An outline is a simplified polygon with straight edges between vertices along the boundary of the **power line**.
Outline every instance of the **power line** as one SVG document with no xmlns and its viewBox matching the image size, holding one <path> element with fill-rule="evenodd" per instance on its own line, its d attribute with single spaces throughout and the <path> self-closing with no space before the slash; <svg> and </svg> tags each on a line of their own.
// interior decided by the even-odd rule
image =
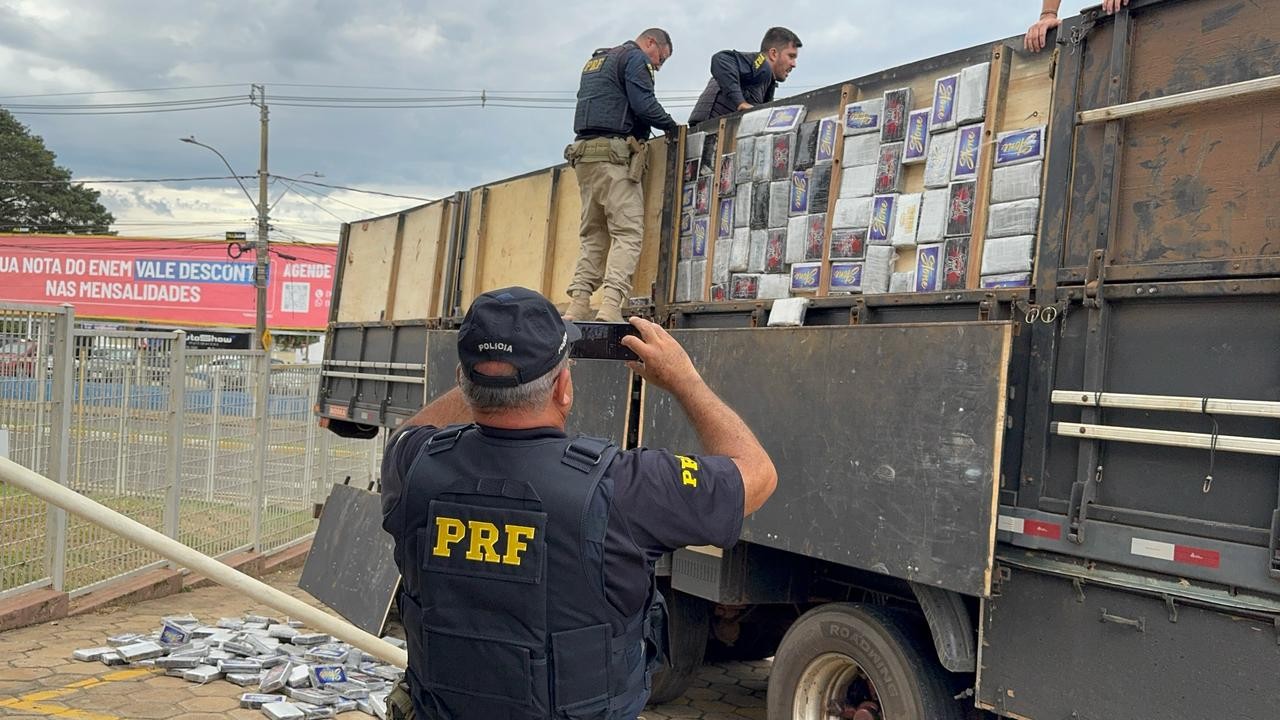
<svg viewBox="0 0 1280 720">
<path fill-rule="evenodd" d="M 83 91 L 33 94 L 0 96 L 0 100 L 7 99 L 53 97 L 91 95 L 126 94 L 148 92 L 160 92 L 201 89 L 210 89 L 232 87 L 241 87 L 250 83 L 226 83 L 224 84 L 198 85 L 155 88 L 129 89 L 106 90 L 100 91 Z"/>
<path fill-rule="evenodd" d="M 422 197 L 390 193 L 379 191 L 323 183 L 278 175 L 281 179 L 292 182 L 310 185 L 361 193 L 397 198 L 416 200 L 427 202 L 432 202 L 436 199 Z"/>
<path fill-rule="evenodd" d="M 103 111 L 73 110 L 51 111 L 16 110 L 9 110 L 13 115 L 78 115 L 87 116 L 110 115 L 146 114 L 157 113 L 178 112 L 248 105 L 248 101 L 217 104 L 192 106 L 188 107 L 160 108 L 136 110 Z"/>
<path fill-rule="evenodd" d="M 0 183 L 14 184 L 55 185 L 68 183 L 91 184 L 122 184 L 145 183 L 190 182 L 237 179 L 237 176 L 227 176 L 174 177 L 164 178 L 105 179 L 36 180 L 32 179 L 8 179 L 0 178 Z M 243 175 L 238 177 L 244 179 L 256 178 L 256 175 Z"/>
</svg>

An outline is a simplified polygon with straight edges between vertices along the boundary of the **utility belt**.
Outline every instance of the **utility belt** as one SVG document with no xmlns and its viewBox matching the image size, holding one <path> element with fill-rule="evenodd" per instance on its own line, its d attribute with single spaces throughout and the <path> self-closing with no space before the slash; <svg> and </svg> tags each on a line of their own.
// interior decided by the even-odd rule
<svg viewBox="0 0 1280 720">
<path fill-rule="evenodd" d="M 647 159 L 646 144 L 631 136 L 624 137 L 600 137 L 578 140 L 566 147 L 564 157 L 572 168 L 584 163 L 603 162 L 627 166 L 630 179 L 639 183 L 646 168 Z"/>
</svg>

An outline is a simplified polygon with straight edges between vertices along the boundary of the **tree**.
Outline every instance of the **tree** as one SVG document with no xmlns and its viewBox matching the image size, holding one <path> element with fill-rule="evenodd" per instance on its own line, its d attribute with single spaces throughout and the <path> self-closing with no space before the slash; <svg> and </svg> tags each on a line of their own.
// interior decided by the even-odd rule
<svg viewBox="0 0 1280 720">
<path fill-rule="evenodd" d="M 107 234 L 115 218 L 99 201 L 99 191 L 71 182 L 71 172 L 55 163 L 56 155 L 46 148 L 41 137 L 32 134 L 6 110 L 0 108 L 0 231 L 27 231 L 45 233 L 84 233 Z"/>
</svg>

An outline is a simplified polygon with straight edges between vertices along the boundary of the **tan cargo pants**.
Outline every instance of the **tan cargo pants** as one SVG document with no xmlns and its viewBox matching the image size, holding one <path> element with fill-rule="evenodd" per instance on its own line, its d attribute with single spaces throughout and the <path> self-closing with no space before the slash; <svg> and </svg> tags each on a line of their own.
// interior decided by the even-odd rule
<svg viewBox="0 0 1280 720">
<path fill-rule="evenodd" d="M 568 292 L 584 291 L 592 294 L 601 286 L 616 289 L 624 299 L 628 296 L 642 247 L 644 207 L 641 182 L 632 179 L 632 173 L 628 165 L 605 161 L 574 163 L 581 196 L 580 254 Z"/>
</svg>

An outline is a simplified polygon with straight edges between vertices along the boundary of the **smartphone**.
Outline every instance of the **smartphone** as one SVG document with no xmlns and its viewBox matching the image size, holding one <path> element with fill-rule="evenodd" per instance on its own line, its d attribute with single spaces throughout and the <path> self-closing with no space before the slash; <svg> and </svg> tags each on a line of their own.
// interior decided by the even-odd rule
<svg viewBox="0 0 1280 720">
<path fill-rule="evenodd" d="M 622 338 L 628 335 L 639 336 L 638 330 L 629 323 L 585 322 L 575 321 L 575 325 L 580 329 L 582 336 L 571 348 L 570 357 L 582 359 L 627 360 L 639 360 L 638 356 L 621 342 Z"/>
</svg>

